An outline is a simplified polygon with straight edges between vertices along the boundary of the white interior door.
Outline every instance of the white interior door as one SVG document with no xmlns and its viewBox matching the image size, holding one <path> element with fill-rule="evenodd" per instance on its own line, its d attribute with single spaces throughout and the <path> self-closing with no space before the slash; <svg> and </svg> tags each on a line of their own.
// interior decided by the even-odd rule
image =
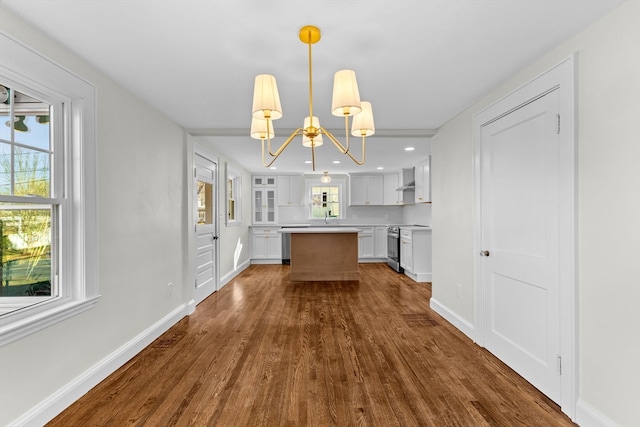
<svg viewBox="0 0 640 427">
<path fill-rule="evenodd" d="M 217 290 L 217 243 L 218 239 L 217 228 L 217 186 L 216 182 L 217 174 L 217 164 L 196 153 L 195 158 L 194 191 L 195 239 L 195 303 L 197 304 Z"/>
<path fill-rule="evenodd" d="M 481 225 L 484 346 L 553 400 L 557 402 L 560 397 L 560 295 L 559 250 L 559 141 L 558 90 L 552 91 L 482 127 L 481 134 Z"/>
</svg>

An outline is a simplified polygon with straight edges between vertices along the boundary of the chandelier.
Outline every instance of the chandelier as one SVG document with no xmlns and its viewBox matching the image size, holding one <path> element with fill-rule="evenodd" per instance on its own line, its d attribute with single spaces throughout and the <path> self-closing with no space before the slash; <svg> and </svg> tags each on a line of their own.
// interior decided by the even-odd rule
<svg viewBox="0 0 640 427">
<path fill-rule="evenodd" d="M 365 152 L 366 137 L 374 134 L 375 130 L 371 104 L 360 99 L 355 73 L 353 70 L 342 70 L 335 73 L 331 111 L 334 116 L 343 116 L 345 120 L 345 133 L 346 137 L 344 146 L 332 133 L 320 126 L 318 117 L 314 116 L 313 110 L 312 63 L 312 45 L 318 42 L 321 37 L 320 31 L 316 26 L 306 25 L 299 30 L 299 39 L 308 46 L 309 90 L 309 115 L 304 118 L 303 127 L 295 130 L 282 144 L 276 151 L 272 150 L 271 139 L 275 137 L 275 133 L 272 122 L 282 117 L 282 111 L 276 81 L 274 75 L 262 74 L 255 77 L 251 127 L 250 134 L 252 138 L 261 140 L 262 148 L 262 162 L 265 167 L 270 167 L 296 136 L 302 136 L 302 145 L 311 148 L 312 167 L 315 172 L 315 149 L 323 144 L 323 135 L 327 137 L 341 153 L 350 157 L 357 164 L 362 166 L 365 162 Z M 360 161 L 352 154 L 349 141 L 349 116 L 353 116 L 351 135 L 362 138 L 362 153 Z M 267 147 L 265 151 L 265 139 Z"/>
</svg>

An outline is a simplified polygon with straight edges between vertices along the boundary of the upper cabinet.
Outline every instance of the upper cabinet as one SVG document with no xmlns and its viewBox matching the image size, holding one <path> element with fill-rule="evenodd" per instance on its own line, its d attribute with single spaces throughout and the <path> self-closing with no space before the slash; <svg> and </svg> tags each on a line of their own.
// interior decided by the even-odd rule
<svg viewBox="0 0 640 427">
<path fill-rule="evenodd" d="M 403 192 L 397 190 L 401 185 L 402 179 L 402 175 L 399 171 L 398 173 L 386 174 L 384 175 L 383 180 L 384 191 L 383 194 L 384 203 L 382 204 L 389 206 L 389 205 L 396 206 L 403 205 Z"/>
<path fill-rule="evenodd" d="M 289 176 L 278 176 L 277 179 L 278 206 L 302 206 L 302 199 L 303 177 L 302 175 L 293 175 Z"/>
<path fill-rule="evenodd" d="M 380 206 L 384 204 L 384 177 L 381 175 L 350 175 L 350 205 L 355 206 L 369 206 L 376 205 Z"/>
<path fill-rule="evenodd" d="M 430 156 L 428 159 L 415 165 L 415 203 L 431 203 L 430 172 Z"/>
<path fill-rule="evenodd" d="M 277 176 L 252 176 L 252 224 L 275 224 L 277 221 L 276 197 L 277 193 Z"/>
<path fill-rule="evenodd" d="M 277 224 L 276 193 L 276 188 L 252 188 L 253 202 L 252 206 L 253 210 L 253 224 Z"/>
<path fill-rule="evenodd" d="M 255 187 L 274 187 L 274 189 L 277 185 L 277 177 L 275 176 L 254 176 L 256 175 L 252 176 L 252 186 Z"/>
</svg>

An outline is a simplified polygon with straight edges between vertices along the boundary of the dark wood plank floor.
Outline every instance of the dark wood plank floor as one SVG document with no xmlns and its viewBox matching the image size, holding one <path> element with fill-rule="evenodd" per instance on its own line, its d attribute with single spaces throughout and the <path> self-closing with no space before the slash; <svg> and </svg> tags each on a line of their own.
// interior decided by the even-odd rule
<svg viewBox="0 0 640 427">
<path fill-rule="evenodd" d="M 488 352 L 480 348 L 427 307 L 431 292 L 429 285 L 416 283 L 381 264 L 360 264 L 360 282 L 292 283 L 288 281 L 288 266 L 272 265 L 251 266 L 229 284 L 200 304 L 194 314 L 184 319 L 52 421 L 49 426 L 383 426 L 574 426 L 557 406 Z"/>
</svg>

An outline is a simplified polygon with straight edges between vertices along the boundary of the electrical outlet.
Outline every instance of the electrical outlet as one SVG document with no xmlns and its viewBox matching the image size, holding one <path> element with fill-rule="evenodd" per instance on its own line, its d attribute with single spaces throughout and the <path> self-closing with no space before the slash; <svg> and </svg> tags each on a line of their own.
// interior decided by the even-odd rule
<svg viewBox="0 0 640 427">
<path fill-rule="evenodd" d="M 170 281 L 167 285 L 167 297 L 168 297 L 172 296 L 173 288 L 173 283 L 171 282 Z"/>
<path fill-rule="evenodd" d="M 456 283 L 456 293 L 457 297 L 461 298 L 462 296 L 462 285 L 458 283 L 457 285 Z"/>
</svg>

